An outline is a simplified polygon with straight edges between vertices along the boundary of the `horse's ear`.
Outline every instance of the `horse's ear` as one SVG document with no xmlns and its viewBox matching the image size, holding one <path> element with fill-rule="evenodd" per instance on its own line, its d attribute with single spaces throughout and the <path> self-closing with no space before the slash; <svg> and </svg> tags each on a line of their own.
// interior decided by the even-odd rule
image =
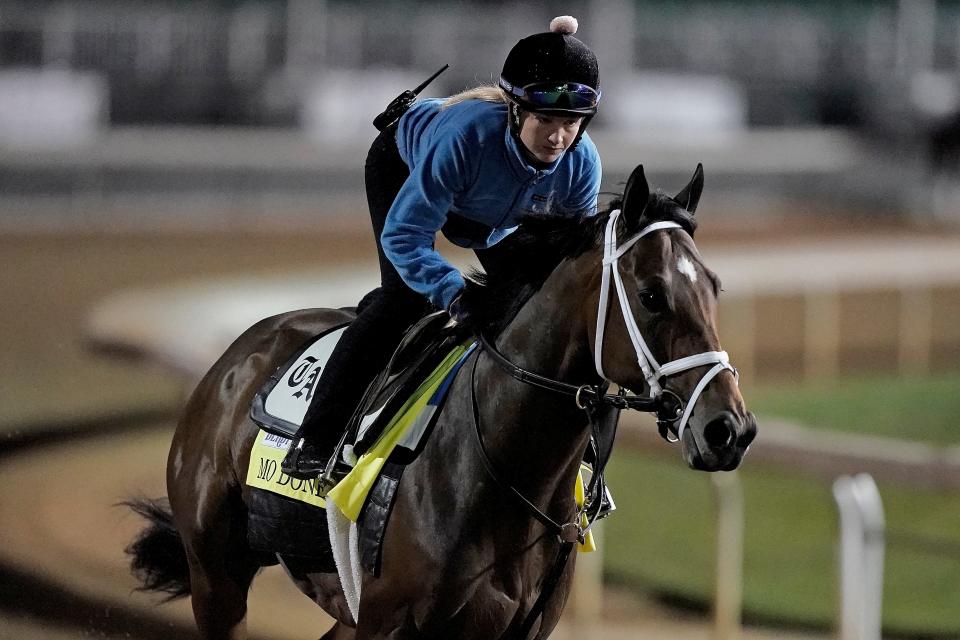
<svg viewBox="0 0 960 640">
<path fill-rule="evenodd" d="M 650 195 L 649 186 L 641 163 L 633 171 L 627 181 L 623 196 L 622 213 L 628 229 L 636 227 L 648 203 Z"/>
<path fill-rule="evenodd" d="M 702 163 L 698 163 L 697 167 L 691 180 L 673 199 L 691 214 L 695 213 L 703 188 L 704 179 Z"/>
</svg>

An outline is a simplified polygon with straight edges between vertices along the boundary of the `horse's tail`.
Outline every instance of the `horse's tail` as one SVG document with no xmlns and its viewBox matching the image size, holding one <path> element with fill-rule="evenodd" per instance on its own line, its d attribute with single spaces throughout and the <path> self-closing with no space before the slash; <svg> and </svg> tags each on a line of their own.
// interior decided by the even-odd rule
<svg viewBox="0 0 960 640">
<path fill-rule="evenodd" d="M 122 503 L 144 518 L 150 523 L 124 551 L 131 557 L 130 562 L 131 570 L 141 584 L 138 591 L 156 591 L 169 594 L 164 602 L 190 595 L 189 569 L 185 550 L 180 533 L 175 529 L 167 498 L 153 500 L 141 498 Z"/>
</svg>

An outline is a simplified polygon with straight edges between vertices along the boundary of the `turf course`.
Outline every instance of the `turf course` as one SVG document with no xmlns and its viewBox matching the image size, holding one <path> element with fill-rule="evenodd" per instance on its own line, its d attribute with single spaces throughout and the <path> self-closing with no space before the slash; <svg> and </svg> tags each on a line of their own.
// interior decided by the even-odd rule
<svg viewBox="0 0 960 640">
<path fill-rule="evenodd" d="M 758 416 L 775 416 L 792 419 L 812 428 L 832 429 L 893 438 L 917 440 L 946 445 L 960 445 L 960 370 L 931 377 L 904 378 L 891 376 L 851 377 L 828 383 L 820 383 L 799 389 L 795 386 L 783 385 L 761 387 L 747 394 L 748 403 Z"/>
</svg>

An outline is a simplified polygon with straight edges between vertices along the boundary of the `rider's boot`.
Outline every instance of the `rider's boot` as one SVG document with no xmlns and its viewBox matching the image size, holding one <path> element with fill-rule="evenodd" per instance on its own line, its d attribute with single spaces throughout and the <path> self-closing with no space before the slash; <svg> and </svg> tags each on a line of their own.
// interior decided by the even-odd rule
<svg viewBox="0 0 960 640">
<path fill-rule="evenodd" d="M 314 397 L 300 427 L 296 433 L 285 457 L 281 463 L 281 471 L 291 477 L 305 480 L 320 479 L 320 491 L 322 495 L 353 468 L 339 461 L 341 445 L 340 439 L 343 435 L 341 429 L 331 429 L 329 425 L 345 425 L 348 421 L 343 416 L 345 410 L 342 404 L 330 398 Z"/>
<path fill-rule="evenodd" d="M 426 303 L 423 298 L 409 290 L 402 283 L 398 286 L 399 292 L 381 287 L 366 295 L 358 307 L 361 311 L 344 333 L 316 383 L 318 391 L 312 399 L 300 428 L 294 436 L 292 445 L 280 467 L 285 474 L 298 479 L 314 479 L 322 474 L 325 480 L 333 481 L 343 474 L 343 468 L 350 468 L 337 457 L 331 469 L 323 473 L 354 410 L 359 403 L 368 384 L 384 366 L 403 336 L 405 329 L 422 315 Z"/>
<path fill-rule="evenodd" d="M 322 450 L 304 434 L 304 430 L 300 428 L 281 464 L 281 471 L 291 477 L 305 480 L 317 478 L 323 473 L 330 458 L 330 452 Z"/>
</svg>

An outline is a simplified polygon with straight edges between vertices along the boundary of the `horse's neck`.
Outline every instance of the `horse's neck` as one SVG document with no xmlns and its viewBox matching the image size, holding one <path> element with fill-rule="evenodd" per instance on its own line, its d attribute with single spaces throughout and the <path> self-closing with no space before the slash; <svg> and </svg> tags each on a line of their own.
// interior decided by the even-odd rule
<svg viewBox="0 0 960 640">
<path fill-rule="evenodd" d="M 522 307 L 514 319 L 503 331 L 497 341 L 500 351 L 516 364 L 546 376 L 573 384 L 596 383 L 596 374 L 587 334 L 587 315 L 596 314 L 596 307 L 585 301 L 595 287 L 591 286 L 591 281 L 599 278 L 599 257 L 592 254 L 585 255 L 561 263 L 540 288 Z M 547 392 L 552 405 L 558 397 Z M 535 395 L 542 395 L 545 391 L 541 390 Z M 572 400 L 570 406 L 576 408 Z"/>
<path fill-rule="evenodd" d="M 589 438 L 585 412 L 577 408 L 573 398 L 517 381 L 487 359 L 478 388 L 490 401 L 481 413 L 498 422 L 483 429 L 492 454 L 501 465 L 506 465 L 507 475 L 528 491 L 550 494 L 561 480 L 567 479 L 571 482 Z M 585 308 L 591 274 L 600 258 L 587 256 L 563 263 L 525 305 L 496 341 L 500 351 L 515 364 L 544 376 L 577 385 L 597 382 L 586 332 Z"/>
</svg>

